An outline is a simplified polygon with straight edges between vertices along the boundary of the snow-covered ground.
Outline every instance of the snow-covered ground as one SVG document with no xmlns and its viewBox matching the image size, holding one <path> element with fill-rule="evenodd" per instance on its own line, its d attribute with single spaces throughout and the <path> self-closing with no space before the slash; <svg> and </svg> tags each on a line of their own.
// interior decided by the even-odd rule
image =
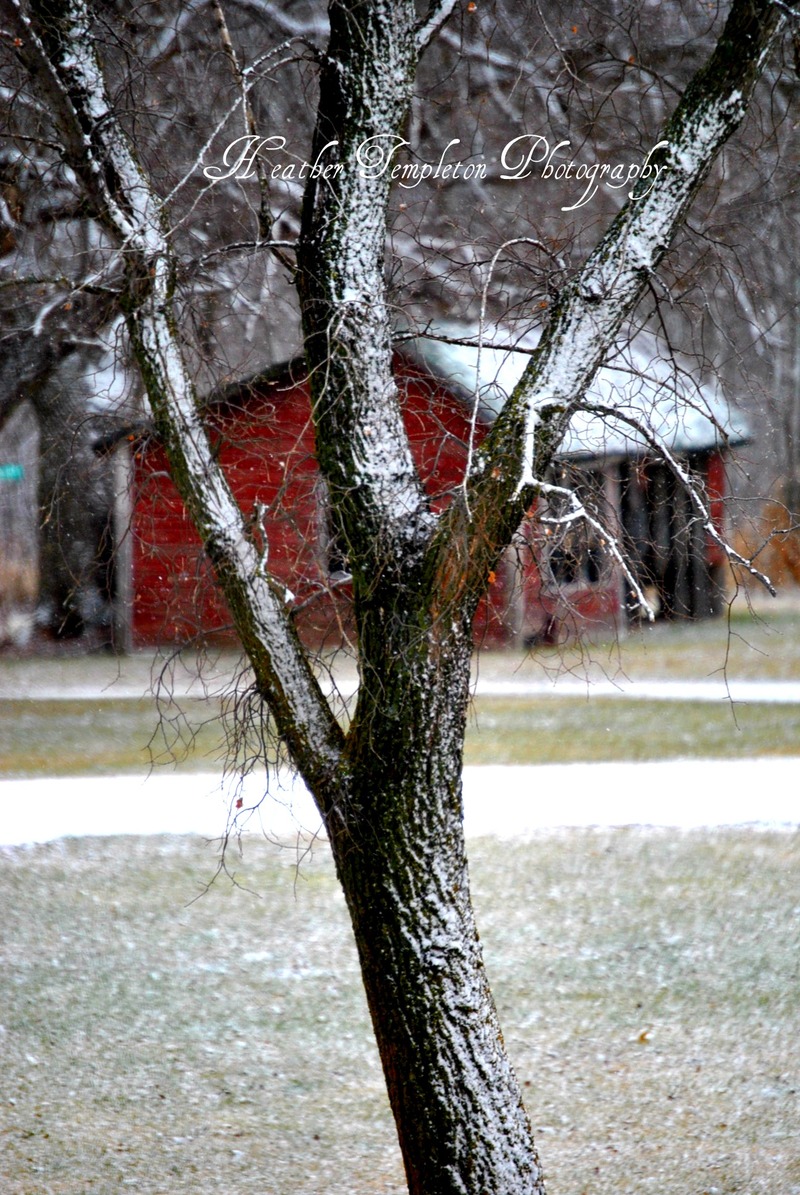
<svg viewBox="0 0 800 1195">
<path fill-rule="evenodd" d="M 800 704 L 800 681 L 770 680 L 733 680 L 727 683 L 723 678 L 699 680 L 630 680 L 623 677 L 612 680 L 593 675 L 582 679 L 574 675 L 559 675 L 552 678 L 505 677 L 501 678 L 478 675 L 472 688 L 476 697 L 610 697 L 673 701 Z M 47 671 L 22 678 L 0 672 L 0 700 L 23 697 L 28 700 L 68 701 L 97 699 L 138 700 L 152 693 L 152 679 L 141 667 L 127 675 L 115 675 L 108 670 L 97 675 L 87 668 L 87 676 L 79 673 L 53 674 Z M 169 689 L 177 696 L 204 697 L 207 690 L 196 675 L 170 677 Z M 353 698 L 357 690 L 356 677 L 345 673 L 337 678 L 336 690 L 343 699 Z M 229 678 L 224 674 L 206 677 L 210 691 L 227 688 Z M 331 684 L 322 684 L 330 692 Z"/>
<path fill-rule="evenodd" d="M 582 680 L 567 676 L 561 676 L 553 680 L 478 679 L 475 690 L 477 696 L 528 697 L 552 695 L 562 697 L 613 697 L 650 700 L 781 704 L 800 703 L 800 682 L 786 681 L 660 680 Z"/>
<path fill-rule="evenodd" d="M 750 760 L 686 760 L 639 763 L 581 763 L 560 765 L 467 767 L 464 774 L 466 831 L 471 836 L 526 837 L 543 828 L 634 825 L 684 827 L 746 825 L 799 827 L 800 823 L 800 758 L 766 758 Z M 0 781 L 0 844 L 17 844 L 80 835 L 195 833 L 214 838 L 225 832 L 233 798 L 213 775 L 163 772 L 148 777 L 132 776 L 15 780 Z M 252 779 L 241 793 L 243 804 L 238 816 L 247 832 L 265 832 L 282 839 L 319 830 L 319 820 L 304 786 L 284 778 L 255 813 L 248 812 L 262 795 L 262 785 Z"/>
</svg>

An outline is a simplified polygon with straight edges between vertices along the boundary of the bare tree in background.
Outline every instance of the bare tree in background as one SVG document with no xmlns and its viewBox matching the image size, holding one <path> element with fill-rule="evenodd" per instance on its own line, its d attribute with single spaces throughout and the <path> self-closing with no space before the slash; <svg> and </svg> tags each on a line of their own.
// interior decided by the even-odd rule
<svg viewBox="0 0 800 1195">
<path fill-rule="evenodd" d="M 321 168 L 305 179 L 298 237 L 284 233 L 266 177 L 255 194 L 258 251 L 271 250 L 295 272 L 306 358 L 312 381 L 316 453 L 352 573 L 360 686 L 354 714 L 346 732 L 334 715 L 294 628 L 284 591 L 270 578 L 263 544 L 235 503 L 206 434 L 195 378 L 204 365 L 184 332 L 181 281 L 197 255 L 183 256 L 191 232 L 173 217 L 176 185 L 136 145 L 151 115 L 144 109 L 126 112 L 119 58 L 100 56 L 106 29 L 101 6 L 94 14 L 82 0 L 1 1 L 2 23 L 37 99 L 53 116 L 64 162 L 105 239 L 116 298 L 174 481 L 205 545 L 253 671 L 255 689 L 320 809 L 348 905 L 411 1192 L 435 1195 L 541 1192 L 544 1182 L 519 1087 L 507 1057 L 486 976 L 471 907 L 462 824 L 461 774 L 474 614 L 494 565 L 536 497 L 553 495 L 547 474 L 572 414 L 587 405 L 586 388 L 649 287 L 721 148 L 740 123 L 783 21 L 782 6 L 762 0 L 734 0 L 712 54 L 682 91 L 654 144 L 655 184 L 632 194 L 582 263 L 559 264 L 555 245 L 527 299 L 518 285 L 514 302 L 519 318 L 535 324 L 546 301 L 547 318 L 537 352 L 443 513 L 434 513 L 414 466 L 392 370 L 392 312 L 387 280 L 387 212 L 397 202 L 396 244 L 401 255 L 408 204 L 392 191 L 387 171 L 365 168 L 364 145 L 382 145 L 425 120 L 413 88 L 421 58 L 438 37 L 448 39 L 453 0 L 420 11 L 408 2 L 329 3 L 327 44 L 321 45 L 283 13 L 287 44 L 271 45 L 243 69 L 231 45 L 229 57 L 245 92 L 256 62 L 270 70 L 285 56 L 301 54 L 315 70 L 316 123 L 306 159 Z M 410 271 L 427 255 L 430 274 L 445 247 L 408 234 L 415 246 Z M 183 177 L 199 172 L 208 130 L 197 130 L 197 157 Z M 550 38 L 546 13 L 528 12 L 537 37 Z M 274 6 L 253 4 L 258 19 L 275 20 Z M 564 79 L 574 77 L 577 66 L 564 55 Z M 698 518 L 706 518 L 701 496 L 694 497 Z"/>
<path fill-rule="evenodd" d="M 35 491 L 25 478 L 27 498 L 38 506 L 40 578 L 36 621 L 57 639 L 85 638 L 93 647 L 109 640 L 112 615 L 110 533 L 113 485 L 111 462 L 95 449 L 120 418 L 131 420 L 125 399 L 129 384 L 123 355 L 119 353 L 120 322 L 115 295 L 112 311 L 102 286 L 94 287 L 89 279 L 101 253 L 97 228 L 71 185 L 71 177 L 42 128 L 43 113 L 31 102 L 10 106 L 5 95 L 6 110 L 14 123 L 28 131 L 20 140 L 9 138 L 0 149 L 0 220 L 5 228 L 0 312 L 0 428 L 15 413 L 36 426 L 39 447 Z M 28 558 L 36 559 L 35 545 L 29 544 Z"/>
</svg>

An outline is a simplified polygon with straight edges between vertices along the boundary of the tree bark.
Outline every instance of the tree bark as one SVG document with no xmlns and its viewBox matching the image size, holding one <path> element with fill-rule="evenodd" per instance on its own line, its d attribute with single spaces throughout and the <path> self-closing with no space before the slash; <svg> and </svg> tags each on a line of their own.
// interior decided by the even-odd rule
<svg viewBox="0 0 800 1195">
<path fill-rule="evenodd" d="M 544 1192 L 543 1180 L 529 1123 L 506 1051 L 485 971 L 471 904 L 463 831 L 461 780 L 463 740 L 469 691 L 470 627 L 464 622 L 457 634 L 448 628 L 447 645 L 431 653 L 429 639 L 406 636 L 401 655 L 397 638 L 385 648 L 383 665 L 371 667 L 361 686 L 355 721 L 348 742 L 348 794 L 339 829 L 331 836 L 335 861 L 351 915 L 363 979 L 412 1195 L 501 1195 Z"/>
<path fill-rule="evenodd" d="M 391 149 L 407 110 L 418 50 L 415 5 L 406 3 L 330 4 L 331 35 L 320 83 L 319 118 L 311 157 L 331 168 L 325 182 L 312 181 L 306 193 L 298 262 L 307 360 L 310 370 L 318 462 L 325 476 L 337 525 L 349 553 L 360 654 L 360 689 L 341 771 L 343 782 L 336 817 L 328 820 L 335 861 L 351 914 L 367 996 L 411 1192 L 415 1195 L 532 1195 L 545 1190 L 530 1126 L 506 1051 L 485 973 L 471 906 L 462 826 L 461 775 L 469 682 L 471 616 L 457 612 L 445 624 L 431 601 L 437 582 L 425 562 L 425 548 L 434 524 L 414 466 L 391 368 L 392 336 L 384 279 L 384 256 Z"/>
<path fill-rule="evenodd" d="M 86 414 L 86 381 L 81 377 L 83 360 L 77 352 L 58 372 L 54 371 L 31 396 L 40 431 L 39 486 L 40 542 L 40 595 L 36 621 L 56 639 L 71 639 L 87 635 L 92 646 L 111 645 L 113 550 L 111 515 L 113 504 L 113 481 L 111 459 L 94 451 L 103 429 L 103 418 Z"/>
<path fill-rule="evenodd" d="M 38 625 L 57 638 L 73 638 L 88 630 L 94 647 L 111 641 L 111 532 L 112 482 L 109 462 L 96 454 L 94 448 L 102 427 L 102 417 L 88 413 L 86 383 L 82 376 L 91 361 L 91 351 L 74 345 L 63 326 L 38 334 L 15 332 L 4 337 L 0 371 L 0 426 L 22 401 L 29 401 L 36 414 L 40 434 L 38 486 L 40 569 Z"/>
</svg>

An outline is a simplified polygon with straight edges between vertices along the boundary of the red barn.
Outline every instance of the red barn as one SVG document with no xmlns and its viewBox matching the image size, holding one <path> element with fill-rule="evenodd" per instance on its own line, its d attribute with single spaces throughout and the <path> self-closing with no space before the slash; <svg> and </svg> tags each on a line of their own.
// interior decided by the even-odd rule
<svg viewBox="0 0 800 1195">
<path fill-rule="evenodd" d="M 243 515 L 264 526 L 269 544 L 269 571 L 290 591 L 298 626 L 306 640 L 336 647 L 352 633 L 346 568 L 329 526 L 325 487 L 315 461 L 308 385 L 301 364 L 232 387 L 208 408 L 208 431 Z M 659 464 L 630 433 L 600 428 L 596 419 L 570 433 L 560 469 L 592 501 L 606 525 L 624 535 L 643 585 L 651 590 L 663 613 L 697 616 L 713 612 L 713 574 L 718 561 Z M 184 642 L 196 636 L 215 638 L 232 635 L 229 616 L 218 594 L 209 565 L 170 478 L 159 444 L 145 438 L 136 446 L 131 474 L 129 526 L 118 570 L 118 639 L 122 646 Z M 497 569 L 476 622 L 476 640 L 485 644 L 550 641 L 594 627 L 620 627 L 630 596 L 600 532 L 582 523 L 548 527 L 527 519 Z M 409 344 L 396 356 L 396 370 L 412 452 L 434 507 L 442 507 L 462 481 L 471 429 L 471 408 L 479 395 L 474 437 L 479 443 L 528 357 L 483 350 L 482 361 L 489 381 L 481 386 L 475 350 L 421 339 Z M 677 431 L 663 421 L 659 431 L 675 451 L 690 457 L 719 508 L 723 482 L 716 413 L 689 432 L 683 417 Z"/>
</svg>

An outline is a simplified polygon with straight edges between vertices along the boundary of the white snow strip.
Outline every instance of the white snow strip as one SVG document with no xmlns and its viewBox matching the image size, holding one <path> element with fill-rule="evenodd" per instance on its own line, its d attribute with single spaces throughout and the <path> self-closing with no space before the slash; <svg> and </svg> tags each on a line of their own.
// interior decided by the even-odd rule
<svg viewBox="0 0 800 1195">
<path fill-rule="evenodd" d="M 693 760 L 473 767 L 464 770 L 465 820 L 467 836 L 527 837 L 539 831 L 564 827 L 639 825 L 690 828 L 733 826 L 800 827 L 800 758 L 779 757 L 748 760 Z M 144 778 L 137 776 L 10 780 L 0 782 L 0 845 L 49 841 L 70 836 L 133 834 L 198 834 L 213 840 L 225 833 L 231 800 L 214 775 L 164 772 Z M 311 835 L 320 831 L 320 819 L 304 785 L 287 777 L 256 812 L 248 812 L 261 796 L 261 786 L 252 777 L 243 791 L 243 809 L 238 813 L 246 833 L 264 833 L 281 840 L 293 839 L 298 832 Z"/>
<path fill-rule="evenodd" d="M 800 757 L 739 760 L 686 760 L 557 764 L 533 766 L 466 768 L 464 774 L 465 826 L 468 836 L 526 837 L 540 830 L 567 827 L 642 825 L 687 829 L 731 826 L 794 827 L 800 824 Z"/>
<path fill-rule="evenodd" d="M 479 679 L 474 692 L 479 696 L 514 697 L 550 696 L 590 698 L 605 697 L 692 702 L 732 702 L 736 704 L 772 703 L 781 704 L 800 703 L 800 682 L 760 681 L 732 681 L 726 684 L 723 680 L 691 681 L 677 681 L 581 680 L 569 677 L 561 677 L 554 680 L 501 680 Z"/>
<path fill-rule="evenodd" d="M 0 782 L 0 844 L 49 841 L 63 837 L 126 834 L 200 834 L 214 839 L 224 833 L 227 822 L 229 800 L 224 797 L 217 779 L 209 774 L 181 775 L 165 772 L 149 776 L 129 775 L 7 780 Z"/>
<path fill-rule="evenodd" d="M 712 702 L 719 701 L 752 704 L 800 704 L 800 681 L 731 681 L 727 684 L 722 680 L 640 680 L 579 679 L 574 676 L 561 676 L 551 679 L 530 679 L 520 678 L 492 679 L 479 676 L 472 690 L 477 697 L 567 697 L 571 698 L 614 697 L 651 700 Z M 63 700 L 139 700 L 152 696 L 145 684 L 120 677 L 106 683 L 73 681 L 68 678 L 53 681 L 35 680 L 22 684 L 13 676 L 5 677 L 0 673 L 0 700 L 58 701 Z M 187 684 L 175 683 L 175 695 L 202 699 L 205 695 L 203 685 L 194 678 Z M 341 698 L 349 699 L 357 693 L 357 681 L 352 676 L 337 680 L 336 689 Z M 330 696 L 331 688 L 326 682 L 322 687 Z"/>
</svg>

